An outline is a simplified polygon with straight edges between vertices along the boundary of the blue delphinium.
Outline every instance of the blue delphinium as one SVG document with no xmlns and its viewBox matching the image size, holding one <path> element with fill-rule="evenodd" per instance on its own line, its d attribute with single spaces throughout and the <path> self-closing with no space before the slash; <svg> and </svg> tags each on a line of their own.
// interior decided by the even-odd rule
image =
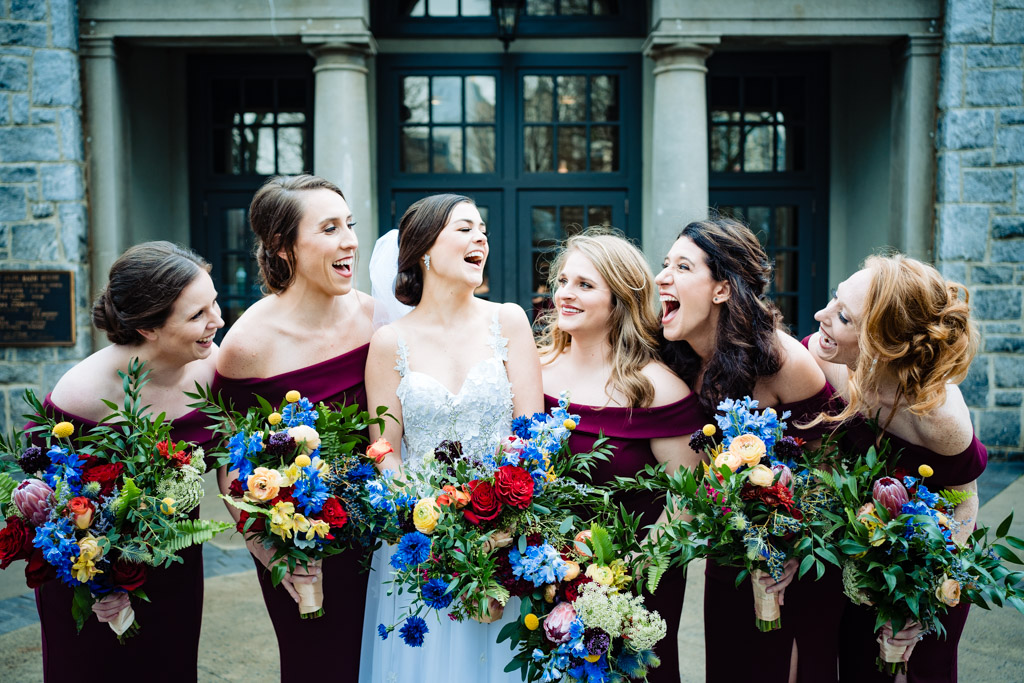
<svg viewBox="0 0 1024 683">
<path fill-rule="evenodd" d="M 70 585 L 75 585 L 79 583 L 74 577 L 71 571 L 71 566 L 80 553 L 80 549 L 75 538 L 75 528 L 72 519 L 61 517 L 47 521 L 37 528 L 33 541 L 33 546 L 41 550 L 45 561 L 56 569 L 57 577 L 63 582 Z"/>
<path fill-rule="evenodd" d="M 375 477 L 375 468 L 371 465 L 367 463 L 361 463 L 347 472 L 346 476 L 349 481 L 355 483 L 359 483 L 369 481 Z"/>
<path fill-rule="evenodd" d="M 239 432 L 230 439 L 228 444 L 230 465 L 229 470 L 238 470 L 238 479 L 243 488 L 246 486 L 248 477 L 253 473 L 255 466 L 248 456 L 253 453 L 261 452 L 264 448 L 261 433 L 256 433 L 247 437 L 244 432 Z"/>
<path fill-rule="evenodd" d="M 400 540 L 397 549 L 391 558 L 390 563 L 395 569 L 404 570 L 416 566 L 424 562 L 429 558 L 431 542 L 428 536 L 417 531 L 405 534 Z"/>
<path fill-rule="evenodd" d="M 321 477 L 319 470 L 314 465 L 310 465 L 301 468 L 302 476 L 294 483 L 293 496 L 302 507 L 306 516 L 320 512 L 329 496 L 329 492 Z"/>
<path fill-rule="evenodd" d="M 435 578 L 426 582 L 421 589 L 421 594 L 426 605 L 431 608 L 439 610 L 446 609 L 451 603 L 454 597 L 452 593 L 448 591 L 448 584 L 443 579 Z"/>
<path fill-rule="evenodd" d="M 722 446 L 726 450 L 734 438 L 743 434 L 752 434 L 757 436 L 764 442 L 766 449 L 770 450 L 786 427 L 785 420 L 791 415 L 788 411 L 780 416 L 771 407 L 759 413 L 754 412 L 758 406 L 758 402 L 748 396 L 740 400 L 726 399 L 719 404 L 715 419 L 723 435 Z"/>
<path fill-rule="evenodd" d="M 283 422 L 289 427 L 293 427 L 301 424 L 311 427 L 315 427 L 315 423 L 319 416 L 318 411 L 313 410 L 313 405 L 307 398 L 301 398 L 298 402 L 290 403 L 283 408 L 281 413 Z"/>
<path fill-rule="evenodd" d="M 429 632 L 426 622 L 419 616 L 413 615 L 407 618 L 406 622 L 399 630 L 399 634 L 406 644 L 413 647 L 419 647 L 423 644 L 425 634 Z"/>
<path fill-rule="evenodd" d="M 367 499 L 373 508 L 389 513 L 395 513 L 396 507 L 388 483 L 395 475 L 395 470 L 383 470 L 379 479 L 372 479 L 366 483 L 365 488 Z"/>
<path fill-rule="evenodd" d="M 387 640 L 389 635 L 390 631 L 384 624 L 379 624 L 377 628 L 378 633 L 379 637 L 383 640 Z"/>
<path fill-rule="evenodd" d="M 56 489 L 58 480 L 63 480 L 72 495 L 77 495 L 80 488 L 81 469 L 85 462 L 78 454 L 66 448 L 55 446 L 48 451 L 47 456 L 51 459 L 51 464 L 44 475 L 44 479 L 50 487 Z"/>
<path fill-rule="evenodd" d="M 562 580 L 568 571 L 568 565 L 562 558 L 556 549 L 546 542 L 540 545 L 528 546 L 524 555 L 517 549 L 512 549 L 509 554 L 509 559 L 515 577 L 531 581 L 535 587 L 556 583 Z"/>
</svg>

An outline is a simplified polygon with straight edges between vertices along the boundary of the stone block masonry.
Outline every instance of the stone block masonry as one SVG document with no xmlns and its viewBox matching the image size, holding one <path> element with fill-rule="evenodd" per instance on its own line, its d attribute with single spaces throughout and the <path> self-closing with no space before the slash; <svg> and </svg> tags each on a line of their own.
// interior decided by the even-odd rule
<svg viewBox="0 0 1024 683">
<path fill-rule="evenodd" d="M 937 135 L 936 252 L 940 269 L 946 276 L 960 280 L 970 288 L 972 312 L 982 336 L 979 352 L 961 389 L 971 409 L 977 433 L 993 457 L 1024 458 L 1024 408 L 1024 316 L 1021 286 L 1024 282 L 1024 47 L 1024 2 L 1001 0 L 947 0 L 945 18 Z"/>
<path fill-rule="evenodd" d="M 91 352 L 89 316 L 88 226 L 83 145 L 81 80 L 78 50 L 77 0 L 0 0 L 0 270 L 36 269 L 72 270 L 75 274 L 77 309 L 77 344 L 73 347 L 0 348 L 0 429 L 5 433 L 21 424 L 24 407 L 21 397 L 26 388 L 44 395 L 71 363 Z"/>
</svg>

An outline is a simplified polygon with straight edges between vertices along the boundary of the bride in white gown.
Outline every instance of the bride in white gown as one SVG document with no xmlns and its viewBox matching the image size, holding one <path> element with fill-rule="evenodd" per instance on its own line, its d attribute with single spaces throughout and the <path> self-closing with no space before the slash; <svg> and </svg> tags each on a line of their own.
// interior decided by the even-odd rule
<svg viewBox="0 0 1024 683">
<path fill-rule="evenodd" d="M 443 440 L 460 440 L 465 455 L 494 451 L 500 440 L 509 434 L 513 416 L 543 411 L 540 368 L 528 319 L 518 305 L 492 303 L 473 296 L 482 283 L 488 249 L 486 228 L 473 201 L 459 195 L 435 195 L 416 202 L 403 216 L 399 228 L 398 273 L 394 288 L 396 299 L 414 307 L 409 314 L 378 330 L 371 341 L 366 370 L 368 406 L 387 406 L 398 422 L 387 421 L 383 435 L 393 444 L 402 443 L 402 456 L 393 453 L 382 465 L 389 470 L 412 466 Z M 518 681 L 519 675 L 502 672 L 513 655 L 507 643 L 495 643 L 501 625 L 518 617 L 518 601 L 510 601 L 504 618 L 499 604 L 490 601 L 490 623 L 427 618 L 428 631 L 422 647 L 409 647 L 394 632 L 384 641 L 377 636 L 377 624 L 395 624 L 407 597 L 388 594 L 390 548 L 384 547 L 374 556 L 364 617 L 360 683 L 383 683 L 415 681 Z"/>
</svg>

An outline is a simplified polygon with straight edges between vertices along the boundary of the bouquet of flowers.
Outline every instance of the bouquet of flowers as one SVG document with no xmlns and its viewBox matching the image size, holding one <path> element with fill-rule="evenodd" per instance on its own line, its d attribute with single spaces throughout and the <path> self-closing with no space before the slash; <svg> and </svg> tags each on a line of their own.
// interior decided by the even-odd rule
<svg viewBox="0 0 1024 683">
<path fill-rule="evenodd" d="M 46 420 L 43 407 L 30 391 L 25 398 L 34 413 L 24 417 L 43 422 L 27 430 L 23 436 L 33 437 L 44 446 L 23 443 L 19 435 L 0 444 L 5 456 L 15 455 L 17 466 L 27 478 L 17 483 L 7 472 L 0 473 L 0 505 L 8 523 L 0 533 L 0 568 L 6 569 L 14 560 L 27 559 L 26 576 L 29 587 L 37 587 L 53 577 L 74 589 L 72 614 L 80 631 L 98 598 L 120 591 L 148 601 L 144 588 L 149 568 L 183 561 L 176 553 L 187 547 L 206 541 L 232 525 L 188 517 L 203 497 L 201 476 L 205 469 L 203 449 L 170 439 L 171 423 L 150 415 L 139 404 L 139 391 L 147 379 L 141 363 L 134 358 L 128 373 L 121 373 L 126 391 L 123 408 L 104 400 L 113 413 L 85 434 L 75 434 L 74 424 Z M 130 603 L 109 626 L 120 638 L 132 636 L 139 626 Z"/>
<path fill-rule="evenodd" d="M 505 671 L 521 670 L 526 681 L 608 680 L 610 676 L 644 680 L 649 669 L 660 665 L 652 649 L 666 634 L 666 623 L 656 612 L 647 611 L 642 598 L 628 590 L 633 582 L 629 564 L 621 555 L 605 527 L 593 522 L 589 530 L 581 531 L 559 551 L 537 538 L 528 538 L 526 550 L 513 549 L 511 563 L 519 584 L 517 594 L 522 595 L 521 619 L 504 626 L 497 641 L 511 638 L 511 646 L 518 651 Z M 547 559 L 551 572 L 537 558 Z"/>
<path fill-rule="evenodd" d="M 229 472 L 237 472 L 225 500 L 241 511 L 237 530 L 274 551 L 270 575 L 275 586 L 300 563 L 307 567 L 351 547 L 366 549 L 373 547 L 374 510 L 364 501 L 364 488 L 379 477 L 371 461 L 358 451 L 370 424 L 382 424 L 383 408 L 375 419 L 355 405 L 332 408 L 322 403 L 315 406 L 297 391 L 288 391 L 282 403 L 275 408 L 262 398 L 244 415 L 227 408 L 198 387 L 193 397 L 201 400 L 203 409 L 217 419 L 217 432 L 227 436 L 226 452 L 219 455 L 219 465 L 227 465 Z M 323 616 L 323 580 L 295 585 L 300 596 L 299 611 L 302 619 Z"/>
<path fill-rule="evenodd" d="M 835 547 L 842 556 L 844 590 L 854 603 L 869 605 L 876 613 L 875 630 L 890 622 L 895 633 L 914 621 L 929 631 L 944 632 L 939 616 L 962 601 L 983 606 L 1009 604 L 1024 612 L 1019 586 L 1024 572 L 1011 572 L 1002 566 L 1002 559 L 1022 563 L 1010 546 L 1024 551 L 1024 541 L 1007 535 L 1012 519 L 1012 514 L 997 527 L 995 542 L 989 543 L 987 527 L 975 530 L 964 545 L 952 538 L 958 527 L 952 509 L 974 494 L 957 490 L 930 491 L 923 481 L 934 473 L 929 465 L 921 465 L 916 477 L 900 472 L 886 477 L 885 445 L 881 454 L 873 448 L 844 471 L 815 473 L 834 490 L 842 504 L 846 523 Z M 906 672 L 905 648 L 880 641 L 879 670 L 893 674 Z"/>
<path fill-rule="evenodd" d="M 565 398 L 549 413 L 515 419 L 513 432 L 493 454 L 463 454 L 459 442 L 444 441 L 417 466 L 406 469 L 404 482 L 389 472 L 367 486 L 369 503 L 389 516 L 389 522 L 381 529 L 380 538 L 397 545 L 389 561 L 395 572 L 394 585 L 398 593 L 407 592 L 412 598 L 398 635 L 409 645 L 420 646 L 429 629 L 421 614 L 430 610 L 447 611 L 450 619 L 460 621 L 468 617 L 487 619 L 490 598 L 504 606 L 522 581 L 553 583 L 565 577 L 569 566 L 545 539 L 565 534 L 575 521 L 574 509 L 590 497 L 593 490 L 566 475 L 589 472 L 595 454 L 572 455 L 564 445 L 579 418 L 568 413 Z M 398 624 L 378 626 L 379 635 L 386 639 Z"/>
</svg>

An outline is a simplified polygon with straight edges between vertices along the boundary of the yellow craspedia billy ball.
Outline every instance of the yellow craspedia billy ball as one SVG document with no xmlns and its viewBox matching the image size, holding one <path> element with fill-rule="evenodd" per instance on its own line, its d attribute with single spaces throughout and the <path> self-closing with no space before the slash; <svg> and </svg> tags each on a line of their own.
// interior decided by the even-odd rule
<svg viewBox="0 0 1024 683">
<path fill-rule="evenodd" d="M 287 402 L 292 403 L 298 402 L 301 398 L 301 394 L 296 390 L 291 390 L 286 393 L 285 398 Z"/>
<path fill-rule="evenodd" d="M 311 460 L 309 456 L 305 454 L 300 454 L 295 458 L 294 462 L 296 466 L 301 467 L 306 467 L 311 464 Z"/>
<path fill-rule="evenodd" d="M 709 423 L 703 426 L 702 431 L 704 435 L 709 437 L 714 435 L 716 431 L 715 425 Z"/>
<path fill-rule="evenodd" d="M 538 629 L 540 624 L 539 619 L 535 614 L 529 612 L 524 618 L 524 624 L 529 630 L 533 631 Z"/>
<path fill-rule="evenodd" d="M 918 472 L 921 477 L 924 478 L 930 477 L 934 475 L 934 471 L 932 467 L 926 464 L 921 464 L 918 469 Z"/>
<path fill-rule="evenodd" d="M 268 422 L 271 426 L 275 426 L 283 420 L 282 415 L 278 412 L 272 412 L 268 417 Z"/>
<path fill-rule="evenodd" d="M 71 436 L 74 432 L 74 427 L 71 422 L 65 421 L 58 423 L 53 427 L 52 434 L 58 438 L 66 438 Z"/>
<path fill-rule="evenodd" d="M 175 513 L 176 509 L 174 505 L 175 501 L 172 497 L 165 497 L 161 502 L 160 509 L 163 514 L 170 515 Z"/>
<path fill-rule="evenodd" d="M 575 429 L 577 425 L 575 421 L 571 419 L 566 419 L 563 424 L 566 429 L 571 431 Z"/>
<path fill-rule="evenodd" d="M 596 655 L 588 655 L 584 657 L 585 660 L 591 663 L 597 662 L 601 657 L 600 653 Z"/>
</svg>

